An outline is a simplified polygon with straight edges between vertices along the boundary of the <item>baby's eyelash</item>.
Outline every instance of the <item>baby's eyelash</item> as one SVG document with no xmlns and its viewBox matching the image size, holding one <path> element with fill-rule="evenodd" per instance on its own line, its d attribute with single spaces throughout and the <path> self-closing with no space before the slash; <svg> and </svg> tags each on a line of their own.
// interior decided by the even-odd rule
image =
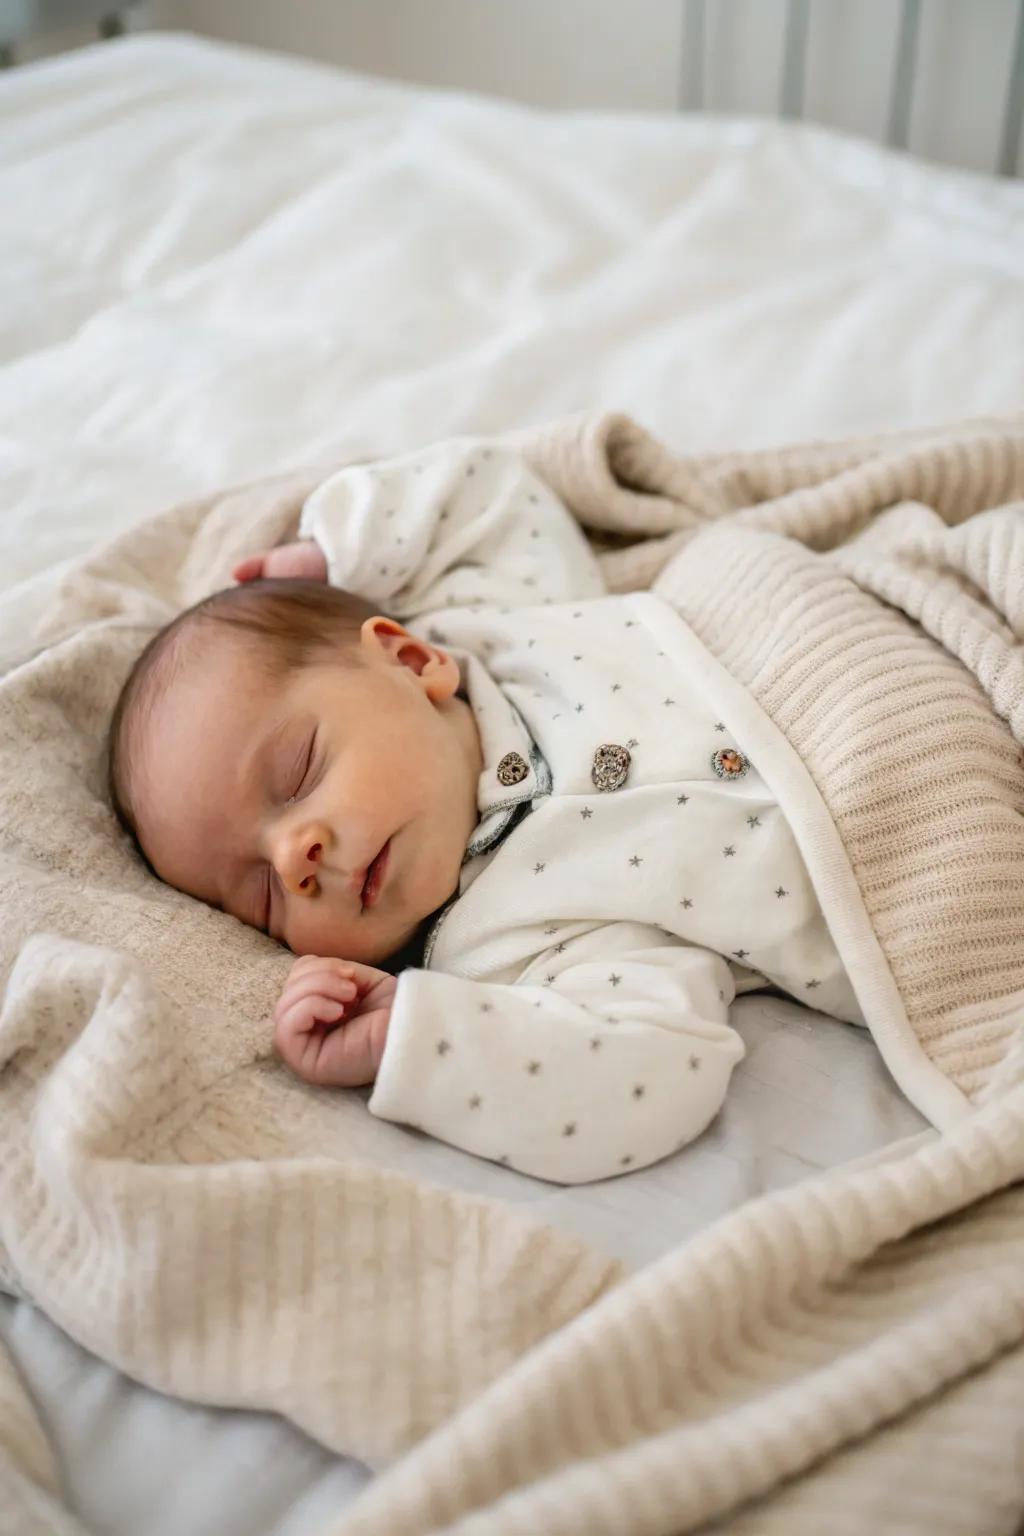
<svg viewBox="0 0 1024 1536">
<path fill-rule="evenodd" d="M 269 936 L 271 916 L 271 899 L 272 877 L 270 868 L 268 864 L 264 878 L 264 889 L 262 905 L 262 917 L 261 928 L 263 932 Z"/>
<path fill-rule="evenodd" d="M 310 739 L 300 778 L 293 791 L 288 798 L 288 804 L 294 803 L 309 773 L 313 760 L 317 734 L 315 730 Z"/>
</svg>

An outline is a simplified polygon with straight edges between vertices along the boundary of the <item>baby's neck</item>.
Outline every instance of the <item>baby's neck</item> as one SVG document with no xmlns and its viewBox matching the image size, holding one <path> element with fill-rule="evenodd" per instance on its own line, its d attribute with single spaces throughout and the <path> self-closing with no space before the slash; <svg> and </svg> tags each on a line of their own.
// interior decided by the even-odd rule
<svg viewBox="0 0 1024 1536">
<path fill-rule="evenodd" d="M 483 754 L 479 731 L 472 708 L 465 699 L 455 695 L 441 705 L 442 712 L 448 716 L 451 727 L 455 732 L 463 751 L 469 774 L 468 780 L 473 790 L 473 809 L 475 826 L 477 810 L 476 794 L 480 776 L 483 770 Z"/>
</svg>

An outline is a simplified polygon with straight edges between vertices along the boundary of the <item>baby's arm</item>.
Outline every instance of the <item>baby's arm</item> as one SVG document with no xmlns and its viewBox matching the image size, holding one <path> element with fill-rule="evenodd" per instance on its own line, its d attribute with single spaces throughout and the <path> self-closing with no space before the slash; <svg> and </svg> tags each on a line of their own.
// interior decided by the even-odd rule
<svg viewBox="0 0 1024 1536">
<path fill-rule="evenodd" d="M 726 1022 L 735 987 L 727 963 L 714 952 L 684 945 L 646 924 L 616 923 L 596 928 L 535 960 L 514 984 L 491 984 L 421 969 L 399 975 L 387 1041 L 369 1108 L 380 1117 L 414 1125 L 443 1140 L 532 1175 L 562 1183 L 586 1182 L 619 1174 L 658 1161 L 700 1134 L 721 1107 L 733 1067 L 743 1054 L 742 1040 Z"/>
<path fill-rule="evenodd" d="M 445 606 L 483 604 L 518 607 L 606 595 L 606 587 L 595 556 L 574 517 L 517 452 L 501 443 L 461 437 L 400 458 L 344 468 L 321 484 L 305 502 L 299 532 L 324 553 L 329 581 L 377 603 L 395 619 L 406 620 Z"/>
</svg>

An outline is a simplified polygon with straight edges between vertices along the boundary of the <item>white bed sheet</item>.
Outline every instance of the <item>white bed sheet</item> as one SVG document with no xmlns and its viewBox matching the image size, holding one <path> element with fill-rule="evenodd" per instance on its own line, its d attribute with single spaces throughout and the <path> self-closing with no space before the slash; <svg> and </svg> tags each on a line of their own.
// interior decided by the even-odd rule
<svg viewBox="0 0 1024 1536">
<path fill-rule="evenodd" d="M 0 243 L 0 658 L 31 650 L 29 626 L 71 558 L 171 501 L 292 465 L 391 452 L 455 432 L 505 429 L 582 408 L 625 408 L 678 449 L 753 445 L 918 424 L 1021 405 L 1024 346 L 1024 189 L 919 164 L 823 131 L 756 121 L 544 114 L 477 98 L 423 92 L 172 35 L 124 40 L 11 73 L 0 81 L 0 198 L 8 213 Z M 745 1199 L 919 1129 L 920 1117 L 899 1097 L 866 1036 L 771 997 L 746 997 L 736 1011 L 749 1048 L 722 1116 L 694 1148 L 656 1168 L 601 1185 L 558 1191 L 403 1132 L 395 1165 L 514 1202 L 639 1264 Z M 335 1460 L 275 1419 L 180 1405 L 134 1385 L 82 1351 L 24 1303 L 2 1302 L 0 1324 L 53 1431 L 74 1501 L 95 1532 L 312 1536 L 363 1481 L 363 1470 Z"/>
</svg>

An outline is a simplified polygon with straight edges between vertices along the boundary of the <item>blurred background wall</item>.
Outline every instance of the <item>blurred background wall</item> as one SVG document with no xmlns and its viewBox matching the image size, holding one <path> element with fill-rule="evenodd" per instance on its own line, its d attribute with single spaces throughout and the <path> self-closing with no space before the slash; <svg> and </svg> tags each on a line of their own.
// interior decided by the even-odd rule
<svg viewBox="0 0 1024 1536">
<path fill-rule="evenodd" d="M 778 114 L 787 0 L 709 0 L 695 9 L 692 0 L 287 0 L 147 0 L 124 13 L 129 28 L 164 27 L 301 55 L 354 70 L 436 86 L 490 92 L 546 107 L 673 111 L 697 105 L 715 111 Z M 957 166 L 991 171 L 998 159 L 1006 85 L 1012 72 L 1020 0 L 912 0 L 916 20 L 916 73 L 908 110 L 906 143 L 913 152 Z M 807 32 L 803 115 L 873 139 L 886 137 L 902 7 L 898 0 L 804 0 Z M 62 17 L 62 27 L 36 28 L 27 56 L 67 45 L 75 0 L 0 0 L 0 11 L 39 11 Z M 695 101 L 693 61 L 687 51 L 697 13 L 703 16 L 703 81 Z"/>
</svg>

